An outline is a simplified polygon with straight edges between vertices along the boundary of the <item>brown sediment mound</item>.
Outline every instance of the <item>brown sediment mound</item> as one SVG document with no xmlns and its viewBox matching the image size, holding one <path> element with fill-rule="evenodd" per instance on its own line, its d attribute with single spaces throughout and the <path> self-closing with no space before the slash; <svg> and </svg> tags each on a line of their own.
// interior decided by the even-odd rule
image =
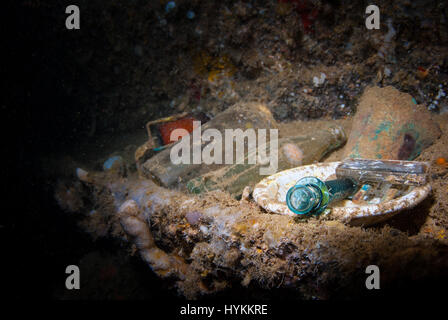
<svg viewBox="0 0 448 320">
<path fill-rule="evenodd" d="M 381 272 L 387 275 L 383 284 L 405 275 L 393 275 L 398 265 L 410 275 L 414 274 L 413 264 L 430 266 L 433 260 L 438 258 L 441 265 L 432 267 L 441 268 L 448 263 L 445 259 L 448 252 L 446 246 L 436 248 L 432 239 L 411 239 L 404 233 L 386 226 L 379 230 L 350 227 L 339 222 L 322 219 L 311 219 L 306 222 L 297 221 L 288 217 L 268 214 L 250 203 L 239 203 L 224 194 L 217 192 L 205 196 L 187 205 L 182 201 L 176 203 L 168 209 L 154 213 L 151 219 L 151 227 L 157 243 L 168 251 L 182 254 L 192 269 L 199 277 L 202 285 L 198 288 L 188 287 L 187 296 L 193 296 L 192 293 L 218 290 L 222 288 L 223 282 L 229 284 L 237 281 L 246 286 L 253 284 L 267 289 L 277 287 L 297 288 L 307 297 L 315 296 L 321 298 L 331 297 L 336 287 L 349 287 L 361 280 L 367 266 L 373 264 L 381 266 Z M 202 213 L 201 224 L 193 226 L 186 223 L 185 215 L 194 210 Z M 218 280 L 220 287 L 214 286 Z M 417 276 L 425 277 L 425 273 Z"/>
<path fill-rule="evenodd" d="M 429 176 L 433 190 L 433 195 L 434 203 L 429 209 L 428 217 L 421 228 L 422 233 L 428 233 L 441 240 L 448 240 L 448 234 L 446 230 L 448 226 L 448 167 L 445 165 L 437 165 L 436 160 L 441 157 L 448 158 L 448 137 L 446 134 L 448 131 L 448 115 L 446 114 L 436 117 L 442 129 L 443 133 L 439 140 L 427 149 L 419 156 L 418 160 L 424 161 L 428 161 L 432 164 L 430 168 Z"/>
</svg>

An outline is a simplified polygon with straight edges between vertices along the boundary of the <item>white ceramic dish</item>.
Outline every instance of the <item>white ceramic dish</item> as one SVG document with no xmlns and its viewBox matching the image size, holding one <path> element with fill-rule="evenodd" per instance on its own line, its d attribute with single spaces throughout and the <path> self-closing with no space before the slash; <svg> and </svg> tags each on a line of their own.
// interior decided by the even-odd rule
<svg viewBox="0 0 448 320">
<path fill-rule="evenodd" d="M 314 176 L 324 181 L 335 178 L 335 171 L 340 162 L 331 162 L 329 163 L 319 163 L 295 168 L 279 172 L 260 181 L 255 187 L 253 192 L 253 196 L 256 202 L 267 211 L 279 214 L 293 216 L 298 216 L 290 211 L 286 204 L 286 193 L 300 178 L 308 176 Z M 423 186 L 410 188 L 408 192 L 401 196 L 378 204 L 358 205 L 349 200 L 340 201 L 329 207 L 331 210 L 331 217 L 337 220 L 354 225 L 369 225 L 383 221 L 390 218 L 398 212 L 402 210 L 411 208 L 415 206 L 428 196 L 431 190 L 430 183 Z"/>
</svg>

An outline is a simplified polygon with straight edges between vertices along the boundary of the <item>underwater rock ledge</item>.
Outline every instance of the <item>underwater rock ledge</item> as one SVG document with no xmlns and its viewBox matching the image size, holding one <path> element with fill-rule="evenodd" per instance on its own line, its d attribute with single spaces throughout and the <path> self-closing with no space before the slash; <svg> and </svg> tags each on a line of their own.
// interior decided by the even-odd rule
<svg viewBox="0 0 448 320">
<path fill-rule="evenodd" d="M 180 293 L 190 300 L 226 289 L 240 282 L 241 286 L 267 289 L 276 288 L 290 288 L 298 291 L 298 297 L 325 299 L 333 297 L 337 290 L 344 290 L 354 297 L 365 289 L 365 268 L 373 263 L 381 267 L 381 288 L 400 279 L 432 276 L 444 272 L 448 266 L 448 247 L 435 240 L 421 237 L 409 237 L 404 233 L 387 226 L 379 230 L 348 226 L 330 217 L 313 218 L 307 221 L 302 221 L 286 216 L 266 213 L 251 200 L 245 199 L 238 201 L 221 191 L 210 192 L 200 196 L 192 196 L 160 187 L 150 181 L 134 176 L 122 177 L 106 172 L 97 173 L 87 172 L 80 176 L 83 182 L 74 184 L 77 194 L 90 197 L 90 201 L 97 209 L 94 214 L 86 214 L 82 226 L 94 236 L 113 236 L 128 242 L 157 275 L 173 283 Z M 87 208 L 81 208 L 77 212 L 92 212 Z"/>
</svg>

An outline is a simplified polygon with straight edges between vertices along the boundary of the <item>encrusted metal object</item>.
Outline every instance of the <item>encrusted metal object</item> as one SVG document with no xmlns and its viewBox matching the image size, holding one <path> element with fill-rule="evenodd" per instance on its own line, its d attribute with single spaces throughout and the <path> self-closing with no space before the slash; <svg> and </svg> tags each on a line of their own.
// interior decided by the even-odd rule
<svg viewBox="0 0 448 320">
<path fill-rule="evenodd" d="M 362 182 L 372 182 L 376 183 L 385 182 L 392 184 L 415 185 L 417 186 L 426 184 L 427 182 L 426 172 L 429 165 L 424 162 L 414 161 L 392 160 L 364 159 L 346 159 L 336 168 L 336 175 L 340 178 L 347 177 Z"/>
<path fill-rule="evenodd" d="M 357 107 L 357 111 L 353 119 L 353 125 L 342 157 L 377 159 L 387 159 L 414 160 L 422 151 L 433 143 L 441 134 L 439 126 L 431 117 L 430 112 L 426 111 L 426 107 L 416 104 L 411 95 L 401 92 L 393 87 L 389 86 L 384 88 L 374 87 L 367 88 L 363 94 Z"/>
</svg>

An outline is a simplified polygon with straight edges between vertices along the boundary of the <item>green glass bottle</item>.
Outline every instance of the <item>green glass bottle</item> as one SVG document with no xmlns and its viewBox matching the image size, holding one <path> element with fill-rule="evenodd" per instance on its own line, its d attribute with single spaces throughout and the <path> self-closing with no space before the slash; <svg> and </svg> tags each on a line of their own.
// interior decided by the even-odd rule
<svg viewBox="0 0 448 320">
<path fill-rule="evenodd" d="M 206 165 L 202 163 L 196 163 L 194 158 L 187 164 L 181 163 L 177 164 L 173 163 L 171 156 L 171 150 L 180 142 L 176 142 L 152 157 L 139 166 L 140 173 L 145 177 L 153 180 L 165 187 L 176 187 L 194 178 L 215 170 L 228 166 L 223 162 L 219 164 L 215 163 Z M 225 136 L 225 131 L 229 129 L 240 129 L 244 131 L 251 128 L 255 130 L 260 129 L 277 129 L 278 125 L 269 110 L 265 105 L 255 102 L 249 103 L 238 103 L 225 110 L 203 125 L 202 124 L 199 132 L 204 132 L 208 129 L 214 129 L 220 132 L 223 137 Z M 200 141 L 199 151 L 197 153 L 202 154 L 202 151 L 211 141 L 206 141 L 199 137 Z M 189 141 L 191 153 L 194 157 L 195 150 L 193 136 L 193 132 Z M 225 143 L 222 143 L 222 149 L 221 153 L 225 155 Z M 247 138 L 244 142 L 246 150 L 248 148 Z"/>
<path fill-rule="evenodd" d="M 353 195 L 357 189 L 357 183 L 353 180 L 348 178 L 331 180 L 325 182 L 315 177 L 304 177 L 297 182 L 295 186 L 291 187 L 288 191 L 286 197 L 286 202 L 290 210 L 296 214 L 309 216 L 310 215 L 317 215 L 323 212 L 331 202 L 335 202 Z"/>
<path fill-rule="evenodd" d="M 278 166 L 277 171 L 280 171 L 320 161 L 324 156 L 345 143 L 346 137 L 342 127 L 338 126 L 332 126 L 328 128 L 317 130 L 308 135 L 304 135 L 292 137 L 282 138 L 278 140 Z M 249 165 L 247 160 L 251 152 L 256 154 L 257 150 L 252 150 L 246 156 L 243 164 L 238 164 L 230 165 L 195 178 L 188 181 L 186 186 L 189 191 L 196 194 L 219 189 L 229 192 L 233 197 L 238 198 L 241 194 L 245 186 L 253 187 L 258 182 L 266 176 L 260 175 L 260 167 L 266 165 L 259 163 Z M 267 153 L 270 153 L 269 145 L 266 146 Z"/>
</svg>

